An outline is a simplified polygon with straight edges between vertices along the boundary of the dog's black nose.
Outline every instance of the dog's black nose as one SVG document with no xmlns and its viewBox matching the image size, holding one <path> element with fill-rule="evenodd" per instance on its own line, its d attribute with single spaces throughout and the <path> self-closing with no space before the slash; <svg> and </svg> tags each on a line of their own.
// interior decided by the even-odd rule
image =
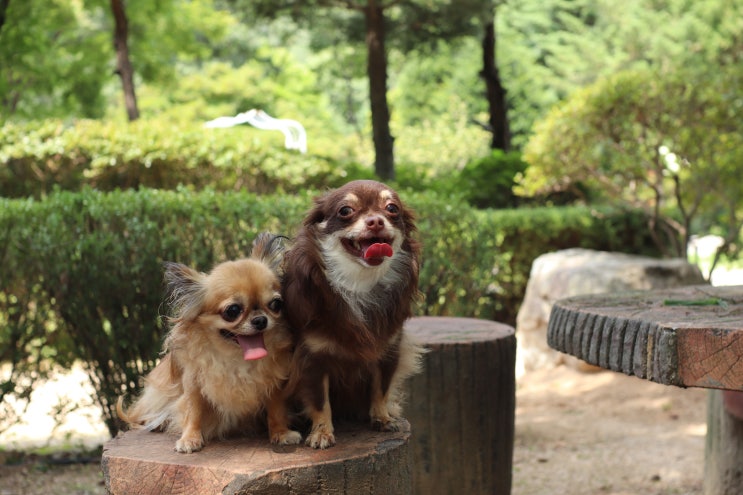
<svg viewBox="0 0 743 495">
<path fill-rule="evenodd" d="M 267 317 L 265 316 L 257 316 L 251 320 L 251 324 L 255 330 L 263 330 L 267 327 L 268 321 Z"/>
</svg>

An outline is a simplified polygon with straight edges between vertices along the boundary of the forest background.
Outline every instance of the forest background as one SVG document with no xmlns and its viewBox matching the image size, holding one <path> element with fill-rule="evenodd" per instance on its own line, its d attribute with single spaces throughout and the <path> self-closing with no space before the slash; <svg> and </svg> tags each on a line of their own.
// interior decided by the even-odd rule
<svg viewBox="0 0 743 495">
<path fill-rule="evenodd" d="M 308 131 L 311 155 L 331 158 L 337 168 L 372 169 L 382 179 L 464 196 L 477 206 L 507 207 L 520 205 L 519 197 L 539 196 L 541 202 L 616 201 L 645 209 L 651 216 L 654 237 L 665 254 L 683 256 L 692 233 L 713 231 L 724 238 L 719 255 L 737 257 L 741 218 L 738 208 L 742 193 L 733 187 L 740 162 L 741 53 L 742 1 L 631 0 L 620 9 L 606 0 L 373 1 L 329 0 L 279 2 L 256 0 L 92 0 L 28 2 L 0 1 L 0 116 L 9 123 L 55 118 L 69 128 L 84 118 L 115 125 L 140 119 L 163 134 L 175 125 L 197 127 L 209 120 L 257 108 L 277 117 L 299 120 Z M 19 155 L 39 155 L 12 142 L 22 130 L 4 131 L 3 163 Z M 3 196 L 29 194 L 28 188 L 4 188 Z M 242 130 L 243 140 L 268 140 L 258 133 Z M 508 157 L 490 154 L 491 149 L 512 152 Z"/>
<path fill-rule="evenodd" d="M 527 244 L 530 234 L 570 220 L 573 210 L 553 209 L 536 228 L 525 217 L 537 206 L 620 206 L 644 212 L 649 235 L 660 254 L 685 257 L 691 235 L 713 233 L 722 239 L 712 263 L 738 258 L 743 214 L 743 189 L 739 185 L 743 148 L 743 0 L 628 0 L 619 8 L 610 0 L 405 1 L 91 0 L 0 1 L 0 187 L 2 235 L 26 225 L 26 235 L 2 243 L 6 277 L 11 273 L 13 250 L 44 249 L 48 272 L 28 288 L 3 287 L 0 304 L 3 361 L 22 362 L 10 326 L 37 325 L 45 339 L 60 333 L 37 303 L 49 280 L 69 280 L 71 258 L 82 258 L 86 244 L 64 259 L 62 247 L 79 242 L 65 221 L 79 222 L 82 229 L 115 224 L 99 212 L 108 209 L 133 222 L 139 204 L 175 218 L 182 202 L 201 205 L 189 224 L 208 230 L 214 204 L 223 208 L 231 196 L 215 197 L 212 188 L 289 196 L 332 186 L 351 178 L 377 176 L 406 191 L 425 212 L 439 212 L 439 224 L 449 223 L 437 243 L 454 242 L 472 267 L 456 267 L 478 283 L 477 290 L 459 283 L 445 267 L 457 255 L 447 243 L 427 265 L 443 271 L 428 277 L 440 291 L 425 295 L 427 305 L 467 298 L 490 303 L 497 284 L 480 280 L 516 263 L 513 258 L 476 265 L 475 250 L 496 252 L 516 236 Z M 254 109 L 301 122 L 308 133 L 308 153 L 284 152 L 281 135 L 246 127 L 204 130 L 205 121 Z M 519 208 L 525 212 L 506 226 L 478 223 L 479 232 L 471 233 L 459 200 L 477 209 Z M 136 379 L 154 363 L 120 356 L 132 366 L 98 399 L 105 411 L 122 387 L 137 388 Z M 145 314 L 152 309 L 134 302 L 117 310 L 122 323 L 107 315 L 81 335 L 110 334 L 134 321 L 135 306 Z M 25 345 L 63 362 L 77 342 L 58 343 L 54 356 L 34 332 L 24 333 Z M 168 237 L 147 223 L 132 224 L 118 218 L 131 238 Z M 305 204 L 271 196 L 272 206 L 298 216 Z M 150 335 L 142 349 L 130 349 L 135 357 L 148 354 L 159 344 L 160 333 Z M 29 395 L 15 375 L 2 382 L 2 395 L 16 390 Z M 87 264 L 78 274 L 84 285 L 106 269 Z M 102 255 L 119 249 L 115 235 L 96 247 Z M 92 360 L 91 380 L 102 390 L 105 379 Z M 175 196 L 157 195 L 148 187 L 180 188 Z M 62 294 L 51 294 L 49 305 L 61 305 Z M 118 190 L 130 187 L 143 190 L 139 197 Z M 33 229 L 40 211 L 48 223 Z M 91 319 L 110 308 L 90 308 Z M 62 195 L 62 188 L 81 193 L 73 197 Z M 552 241 L 542 233 L 533 243 Z M 64 315 L 51 318 L 63 328 Z M 592 225 L 596 237 L 609 237 Z M 82 308 L 69 321 L 81 321 Z M 188 195 L 204 188 L 207 196 Z M 92 191 L 113 191 L 103 198 Z M 78 213 L 93 204 L 97 211 Z M 92 348 L 112 348 L 95 341 Z M 139 254 L 148 255 L 142 239 Z M 142 261 L 142 272 L 154 271 Z M 270 218 L 263 209 L 255 217 Z"/>
</svg>

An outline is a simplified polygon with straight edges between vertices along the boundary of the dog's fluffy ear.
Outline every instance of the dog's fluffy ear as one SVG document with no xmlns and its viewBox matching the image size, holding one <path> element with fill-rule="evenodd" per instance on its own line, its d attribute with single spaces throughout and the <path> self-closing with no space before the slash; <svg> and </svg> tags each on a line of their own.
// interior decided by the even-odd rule
<svg viewBox="0 0 743 495">
<path fill-rule="evenodd" d="M 174 320 L 179 321 L 191 321 L 195 319 L 200 312 L 206 293 L 204 281 L 207 275 L 192 269 L 185 265 L 173 262 L 164 262 L 165 273 L 164 277 L 166 285 L 167 300 L 171 306 Z"/>
<path fill-rule="evenodd" d="M 284 256 L 287 250 L 288 237 L 272 234 L 268 232 L 263 232 L 258 235 L 253 242 L 251 257 L 267 264 L 275 273 L 280 274 L 283 263 Z"/>
<path fill-rule="evenodd" d="M 331 196 L 335 191 L 329 191 L 322 195 L 314 198 L 313 206 L 307 213 L 303 223 L 305 227 L 311 227 L 316 224 L 323 222 L 326 218 L 326 214 L 325 212 L 328 205 L 331 200 Z"/>
</svg>

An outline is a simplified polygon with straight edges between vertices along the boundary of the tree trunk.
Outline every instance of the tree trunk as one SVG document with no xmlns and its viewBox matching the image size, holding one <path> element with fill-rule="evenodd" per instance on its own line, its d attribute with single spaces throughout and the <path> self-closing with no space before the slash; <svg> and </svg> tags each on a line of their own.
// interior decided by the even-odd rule
<svg viewBox="0 0 743 495">
<path fill-rule="evenodd" d="M 369 82 L 372 124 L 375 155 L 375 172 L 381 180 L 394 180 L 394 173 L 393 138 L 389 128 L 390 115 L 386 95 L 386 64 L 386 57 L 384 43 L 384 8 L 374 0 L 369 0 L 365 10 L 366 24 L 366 41 L 368 52 L 367 69 Z"/>
<path fill-rule="evenodd" d="M 492 134 L 491 149 L 499 149 L 507 153 L 510 149 L 510 132 L 508 122 L 505 96 L 506 92 L 501 83 L 496 61 L 496 41 L 494 21 L 486 25 L 482 43 L 483 66 L 480 76 L 484 79 L 486 86 L 486 92 L 490 114 L 488 126 Z"/>
<path fill-rule="evenodd" d="M 740 494 L 743 483 L 743 419 L 734 412 L 740 413 L 740 396 L 741 392 L 710 390 L 708 394 L 707 411 L 707 427 L 705 453 L 704 490 L 704 495 L 729 495 Z M 726 400 L 726 393 L 734 402 L 737 396 L 738 408 L 728 407 L 730 402 Z"/>
<path fill-rule="evenodd" d="M 410 446 L 411 451 L 413 492 L 422 495 L 434 494 L 505 495 L 511 494 L 514 440 L 516 336 L 512 327 L 492 321 L 469 318 L 439 317 L 415 317 L 406 322 L 405 331 L 428 350 L 423 356 L 423 372 L 409 379 L 404 414 L 410 422 L 412 431 Z"/>
<path fill-rule="evenodd" d="M 111 6 L 115 22 L 114 33 L 114 46 L 117 57 L 117 64 L 116 73 L 121 77 L 123 88 L 125 105 L 129 121 L 137 120 L 139 116 L 133 79 L 133 69 L 130 62 L 127 42 L 128 34 L 128 22 L 126 16 L 123 0 L 111 0 Z"/>
<path fill-rule="evenodd" d="M 1 31 L 6 19 L 6 14 L 10 1 L 11 0 L 0 0 L 0 31 Z"/>
</svg>

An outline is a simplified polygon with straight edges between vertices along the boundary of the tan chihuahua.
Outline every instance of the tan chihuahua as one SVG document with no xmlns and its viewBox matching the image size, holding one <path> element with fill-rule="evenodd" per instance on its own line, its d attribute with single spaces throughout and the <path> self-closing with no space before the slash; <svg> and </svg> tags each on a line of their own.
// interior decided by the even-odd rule
<svg viewBox="0 0 743 495">
<path fill-rule="evenodd" d="M 186 453 L 199 451 L 209 440 L 252 430 L 266 418 L 270 442 L 277 444 L 298 444 L 302 435 L 290 429 L 286 407 L 282 395 L 282 389 L 288 376 L 292 352 L 292 339 L 282 316 L 283 303 L 277 271 L 283 255 L 282 238 L 264 232 L 256 238 L 250 258 L 220 263 L 208 275 L 176 263 L 166 263 L 165 277 L 174 314 L 170 321 L 171 329 L 164 342 L 164 357 L 145 379 L 144 391 L 128 410 L 124 410 L 122 397 L 117 404 L 118 415 L 132 427 L 181 434 L 175 445 L 175 451 Z"/>
</svg>

